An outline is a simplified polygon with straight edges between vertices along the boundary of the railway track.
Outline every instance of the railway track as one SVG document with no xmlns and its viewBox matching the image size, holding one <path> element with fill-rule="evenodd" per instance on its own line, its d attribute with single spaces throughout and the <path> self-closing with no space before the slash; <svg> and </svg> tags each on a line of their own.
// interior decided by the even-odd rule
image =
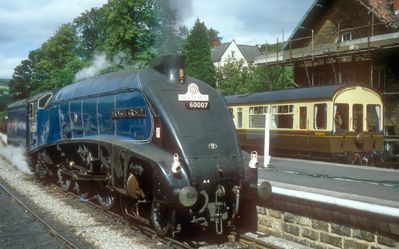
<svg viewBox="0 0 399 249">
<path fill-rule="evenodd" d="M 61 199 L 68 200 L 69 205 L 77 207 L 83 211 L 91 213 L 95 216 L 100 216 L 104 217 L 108 225 L 113 227 L 120 226 L 126 227 L 147 237 L 147 240 L 151 241 L 151 245 L 157 245 L 157 248 L 215 248 L 215 243 L 193 241 L 190 237 L 186 239 L 184 235 L 180 236 L 176 239 L 169 237 L 159 237 L 152 228 L 142 223 L 136 222 L 129 223 L 123 219 L 122 215 L 109 211 L 104 211 L 95 200 L 82 202 L 80 198 L 73 192 L 65 192 L 57 185 L 51 182 L 49 185 L 41 184 L 42 187 L 51 194 L 61 196 Z M 217 243 L 218 248 L 278 248 L 254 238 L 234 232 L 224 239 L 221 239 L 221 244 Z M 61 234 L 25 204 L 14 195 L 1 183 L 0 187 L 4 189 L 15 201 L 47 228 L 47 230 L 65 244 L 67 248 L 79 248 Z M 11 162 L 2 156 L 1 157 L 4 161 L 11 166 Z M 6 144 L 0 136 L 0 142 L 6 146 Z M 228 241 L 228 245 L 222 245 Z"/>
<path fill-rule="evenodd" d="M 20 200 L 12 193 L 2 184 L 0 182 L 0 187 L 17 203 L 27 212 L 43 225 L 49 232 L 50 233 L 58 239 L 68 248 L 74 249 L 78 249 L 79 247 L 75 245 L 75 244 L 65 237 L 54 228 L 38 215 L 31 209 Z"/>
<path fill-rule="evenodd" d="M 140 231 L 144 235 L 145 235 L 152 240 L 156 241 L 165 245 L 169 248 L 183 249 L 184 248 L 192 248 L 191 246 L 169 237 L 159 237 L 154 230 L 147 226 L 141 223 L 134 222 L 130 223 L 124 220 L 121 214 L 110 211 L 104 211 L 101 206 L 96 203 L 92 201 L 87 201 L 85 205 L 87 209 L 92 209 L 95 213 L 100 214 L 107 218 L 110 223 L 115 223 L 115 225 L 123 225 L 128 226 L 132 229 L 136 231 Z M 67 198 L 72 199 L 77 202 L 81 202 L 79 196 L 72 192 L 65 192 L 57 185 L 51 183 L 50 187 L 59 194 L 63 195 Z"/>
</svg>

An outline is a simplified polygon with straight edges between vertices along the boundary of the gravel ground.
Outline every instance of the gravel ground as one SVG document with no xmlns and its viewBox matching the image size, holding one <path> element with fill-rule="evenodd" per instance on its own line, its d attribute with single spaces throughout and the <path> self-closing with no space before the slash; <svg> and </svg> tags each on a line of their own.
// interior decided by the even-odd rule
<svg viewBox="0 0 399 249">
<path fill-rule="evenodd" d="M 0 223 L 0 248 L 4 249 L 17 248 L 66 248 L 60 241 L 49 233 L 44 226 L 28 213 L 17 203 L 1 188 L 0 191 L 0 212 L 1 216 Z"/>
<path fill-rule="evenodd" d="M 47 219 L 52 219 L 57 222 L 60 229 L 69 231 L 70 235 L 77 237 L 71 240 L 80 241 L 79 244 L 83 244 L 92 248 L 146 248 L 163 247 L 155 242 L 151 242 L 144 236 L 139 233 L 132 237 L 133 230 L 129 228 L 116 228 L 110 225 L 107 221 L 103 221 L 93 217 L 91 214 L 83 212 L 78 208 L 68 205 L 62 198 L 63 195 L 57 196 L 51 195 L 41 186 L 36 184 L 32 174 L 23 173 L 15 168 L 17 164 L 23 164 L 23 162 L 15 162 L 13 167 L 0 158 L 0 182 L 9 186 L 21 195 L 24 202 L 29 202 L 34 206 L 37 211 L 42 213 Z M 11 153 L 0 143 L 0 153 L 11 161 L 15 155 Z M 19 233 L 30 232 L 29 228 L 22 225 L 18 230 Z M 2 225 L 5 220 L 6 213 L 2 212 L 0 214 Z M 5 227 L 0 227 L 0 231 L 4 231 Z M 26 248 L 36 248 L 27 246 Z M 18 217 L 17 213 L 14 218 Z"/>
<path fill-rule="evenodd" d="M 4 146 L 0 142 L 0 154 L 13 164 L 11 165 L 0 158 L 0 182 L 10 188 L 15 195 L 32 209 L 41 217 L 46 217 L 46 221 L 54 226 L 55 230 L 59 231 L 72 242 L 81 248 L 111 248 L 115 249 L 122 248 L 167 248 L 164 245 L 141 234 L 125 226 L 116 226 L 111 224 L 105 217 L 100 218 L 87 211 L 86 213 L 79 205 L 67 203 L 63 194 L 55 194 L 47 188 L 42 185 L 35 182 L 34 176 L 30 171 L 26 162 L 23 148 L 14 148 L 10 146 Z M 23 210 L 18 211 L 4 202 L 3 199 L 4 195 L 0 193 L 0 249 L 5 248 L 64 248 L 63 245 L 59 246 L 47 239 L 48 233 L 41 231 L 38 224 L 25 214 Z M 262 239 L 281 248 L 291 249 L 296 248 L 305 248 L 297 244 L 269 236 L 269 237 Z M 246 248 L 253 248 L 249 246 L 239 243 L 230 242 L 224 243 L 223 242 L 201 247 L 198 248 L 205 249 Z M 6 232 L 19 233 L 29 233 L 33 231 L 36 233 L 34 237 L 36 241 L 32 245 L 32 240 L 21 239 L 26 235 L 20 237 L 16 236 L 12 238 L 3 236 Z M 25 223 L 13 222 L 13 220 L 17 220 L 24 216 Z M 1 133 L 2 141 L 6 141 L 6 137 Z M 12 244 L 17 241 L 23 241 L 19 244 Z M 7 227 L 12 224 L 16 225 Z"/>
</svg>

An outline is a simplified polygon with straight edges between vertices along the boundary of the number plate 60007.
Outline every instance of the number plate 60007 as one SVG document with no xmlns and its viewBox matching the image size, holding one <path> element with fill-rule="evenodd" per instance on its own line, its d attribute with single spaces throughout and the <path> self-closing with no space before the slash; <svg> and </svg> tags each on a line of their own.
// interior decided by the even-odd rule
<svg viewBox="0 0 399 249">
<path fill-rule="evenodd" d="M 186 105 L 187 109 L 204 109 L 208 110 L 210 109 L 209 105 L 209 101 L 188 101 L 190 102 L 186 102 Z"/>
</svg>

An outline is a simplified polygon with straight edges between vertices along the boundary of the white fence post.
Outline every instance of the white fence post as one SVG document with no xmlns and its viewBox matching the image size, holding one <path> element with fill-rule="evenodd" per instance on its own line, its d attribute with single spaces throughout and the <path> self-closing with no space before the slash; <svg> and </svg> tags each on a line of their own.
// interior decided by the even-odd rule
<svg viewBox="0 0 399 249">
<path fill-rule="evenodd" d="M 270 137 L 270 114 L 268 113 L 266 113 L 265 122 L 265 136 L 264 153 L 264 167 L 268 167 L 270 163 L 269 149 Z"/>
</svg>

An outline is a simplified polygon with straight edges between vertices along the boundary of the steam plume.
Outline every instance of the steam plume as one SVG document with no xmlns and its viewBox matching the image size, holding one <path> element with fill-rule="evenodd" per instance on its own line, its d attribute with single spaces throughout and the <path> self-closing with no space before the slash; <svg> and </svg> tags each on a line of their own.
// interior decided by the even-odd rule
<svg viewBox="0 0 399 249">
<path fill-rule="evenodd" d="M 91 66 L 84 68 L 78 72 L 75 76 L 75 82 L 78 81 L 86 79 L 99 75 L 101 71 L 106 69 L 111 66 L 121 64 L 125 56 L 123 52 L 119 52 L 114 58 L 113 62 L 108 61 L 104 52 L 100 53 L 98 53 L 93 56 L 93 61 Z"/>
<path fill-rule="evenodd" d="M 13 166 L 22 172 L 28 174 L 33 174 L 29 169 L 25 154 L 26 150 L 22 147 L 4 146 L 0 148 L 0 155 L 4 157 L 11 162 Z"/>
</svg>

